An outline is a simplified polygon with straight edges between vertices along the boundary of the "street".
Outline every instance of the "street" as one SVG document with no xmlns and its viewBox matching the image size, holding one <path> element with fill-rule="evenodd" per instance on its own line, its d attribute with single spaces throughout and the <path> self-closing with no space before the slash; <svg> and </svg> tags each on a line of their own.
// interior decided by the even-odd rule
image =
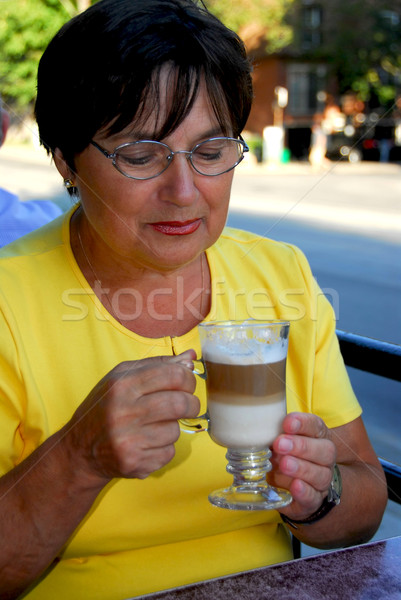
<svg viewBox="0 0 401 600">
<path fill-rule="evenodd" d="M 233 190 L 233 201 L 228 220 L 229 225 L 250 230 L 256 233 L 298 245 L 306 255 L 317 281 L 332 303 L 337 317 L 337 328 L 389 342 L 401 344 L 401 172 L 397 165 L 382 165 L 365 163 L 347 170 L 343 164 L 334 167 L 332 172 L 318 175 L 307 170 L 291 172 L 255 173 L 237 173 Z M 401 387 L 399 383 L 349 368 L 351 381 L 364 410 L 364 419 L 378 454 L 401 464 L 400 417 Z M 356 215 L 353 220 L 347 219 L 350 210 Z"/>
<path fill-rule="evenodd" d="M 299 246 L 307 256 L 317 281 L 332 303 L 337 317 L 337 328 L 362 335 L 401 344 L 401 168 L 397 166 L 364 163 L 360 165 L 334 165 L 330 172 L 314 173 L 307 166 L 269 171 L 263 168 L 252 173 L 238 170 L 234 182 L 228 225 L 245 229 Z M 352 369 L 348 369 L 352 385 L 363 408 L 363 418 L 371 440 L 378 455 L 401 464 L 400 412 L 401 404 L 401 383 Z M 401 534 L 401 506 L 389 503 L 381 526 L 374 540 Z M 303 547 L 302 556 L 316 553 L 315 549 Z"/>
<path fill-rule="evenodd" d="M 391 342 L 401 344 L 401 167 L 393 164 L 365 163 L 355 165 L 335 163 L 329 170 L 317 173 L 307 165 L 297 164 L 280 166 L 273 168 L 244 165 L 239 167 L 235 176 L 228 225 L 250 230 L 256 233 L 295 244 L 304 251 L 320 286 L 332 302 L 337 316 L 337 328 Z M 357 395 L 363 407 L 365 423 L 377 454 L 401 464 L 400 418 L 401 384 L 376 376 L 349 369 L 350 377 Z M 71 202 L 63 191 L 61 179 L 47 157 L 38 151 L 33 152 L 6 145 L 0 152 L 0 185 L 20 195 L 23 200 L 35 198 L 54 198 L 66 208 Z M 400 511 L 381 536 L 401 534 Z M 398 507 L 389 509 L 395 516 Z"/>
</svg>

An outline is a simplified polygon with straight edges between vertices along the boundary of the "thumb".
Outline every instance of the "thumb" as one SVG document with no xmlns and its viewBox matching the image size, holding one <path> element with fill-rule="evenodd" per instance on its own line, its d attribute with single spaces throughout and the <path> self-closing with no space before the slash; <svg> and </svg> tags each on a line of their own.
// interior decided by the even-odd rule
<svg viewBox="0 0 401 600">
<path fill-rule="evenodd" d="M 193 362 L 196 358 L 196 353 L 193 349 L 189 349 L 182 353 L 171 358 L 169 359 L 172 361 L 176 363 L 182 364 L 184 366 L 192 370 L 193 370 L 194 367 Z"/>
</svg>

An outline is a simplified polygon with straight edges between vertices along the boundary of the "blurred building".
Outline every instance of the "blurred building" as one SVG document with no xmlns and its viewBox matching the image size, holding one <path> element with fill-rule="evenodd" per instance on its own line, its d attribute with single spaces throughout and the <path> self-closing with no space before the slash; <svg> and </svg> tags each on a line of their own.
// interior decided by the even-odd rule
<svg viewBox="0 0 401 600">
<path fill-rule="evenodd" d="M 264 29 L 244 31 L 243 37 L 248 51 L 254 63 L 254 87 L 255 95 L 254 104 L 246 128 L 249 132 L 261 137 L 266 127 L 282 123 L 285 130 L 285 143 L 293 158 L 307 158 L 310 146 L 312 128 L 318 114 L 323 112 L 328 95 L 337 99 L 339 104 L 342 99 L 339 93 L 340 87 L 327 58 L 327 44 L 342 24 L 336 7 L 337 3 L 332 0 L 295 0 L 289 15 L 289 21 L 293 27 L 294 35 L 292 43 L 278 53 L 268 54 L 265 49 Z M 274 91 L 284 87 L 288 93 L 288 104 L 281 112 L 277 110 L 277 95 Z M 395 23 L 399 27 L 400 17 L 391 11 L 381 11 L 383 18 L 387 19 L 390 27 Z M 354 26 L 360 28 L 362 37 L 364 24 L 363 17 L 359 17 Z"/>
</svg>

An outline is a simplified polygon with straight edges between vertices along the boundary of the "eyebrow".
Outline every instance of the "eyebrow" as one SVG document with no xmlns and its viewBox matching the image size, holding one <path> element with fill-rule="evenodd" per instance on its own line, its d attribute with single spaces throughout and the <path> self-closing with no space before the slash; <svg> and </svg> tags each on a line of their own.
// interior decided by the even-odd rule
<svg viewBox="0 0 401 600">
<path fill-rule="evenodd" d="M 144 131 L 137 131 L 133 130 L 121 137 L 121 132 L 104 139 L 112 141 L 113 137 L 117 146 L 126 143 L 144 140 L 155 141 L 159 141 L 163 142 L 163 140 L 158 140 L 154 138 L 154 134 Z M 206 140 L 210 138 L 217 137 L 225 137 L 222 130 L 220 126 L 216 126 L 202 133 L 201 135 L 197 136 L 197 140 Z M 127 142 L 121 141 L 117 144 L 118 138 L 122 139 L 122 137 L 127 138 Z M 194 146 L 200 141 L 197 141 L 192 145 Z"/>
</svg>

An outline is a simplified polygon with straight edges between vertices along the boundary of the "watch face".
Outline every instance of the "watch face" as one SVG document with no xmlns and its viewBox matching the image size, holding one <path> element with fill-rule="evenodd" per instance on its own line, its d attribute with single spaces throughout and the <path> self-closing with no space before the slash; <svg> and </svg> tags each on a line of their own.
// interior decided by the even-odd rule
<svg viewBox="0 0 401 600">
<path fill-rule="evenodd" d="M 335 465 L 333 471 L 333 476 L 331 484 L 329 490 L 327 498 L 329 502 L 335 503 L 337 506 L 340 502 L 341 495 L 342 489 L 342 483 L 341 474 L 339 469 L 337 465 Z"/>
</svg>

